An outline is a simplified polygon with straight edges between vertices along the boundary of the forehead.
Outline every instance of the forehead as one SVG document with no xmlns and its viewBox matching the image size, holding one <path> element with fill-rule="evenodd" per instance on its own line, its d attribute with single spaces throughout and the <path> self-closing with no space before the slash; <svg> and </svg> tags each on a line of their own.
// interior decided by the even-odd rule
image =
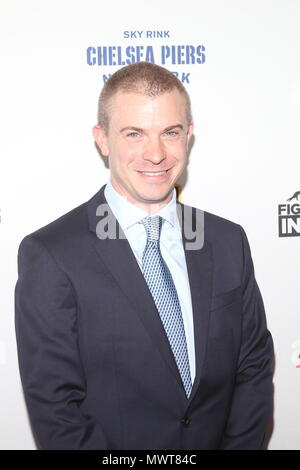
<svg viewBox="0 0 300 470">
<path fill-rule="evenodd" d="M 134 126 L 147 127 L 151 125 L 166 126 L 180 123 L 184 125 L 186 120 L 186 101 L 184 95 L 176 89 L 154 97 L 142 94 L 119 91 L 111 97 L 107 108 L 110 125 Z"/>
</svg>

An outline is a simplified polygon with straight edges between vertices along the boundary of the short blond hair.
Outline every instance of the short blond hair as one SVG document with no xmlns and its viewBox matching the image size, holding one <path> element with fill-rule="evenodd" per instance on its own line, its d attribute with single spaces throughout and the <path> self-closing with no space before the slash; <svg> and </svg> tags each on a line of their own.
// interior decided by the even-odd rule
<svg viewBox="0 0 300 470">
<path fill-rule="evenodd" d="M 177 89 L 184 97 L 186 102 L 186 113 L 188 124 L 192 121 L 191 105 L 189 96 L 187 91 L 179 79 L 173 73 L 161 66 L 148 62 L 138 62 L 121 68 L 112 75 L 105 83 L 100 94 L 98 105 L 98 123 L 107 133 L 109 125 L 108 104 L 111 97 L 119 91 L 123 91 L 129 93 L 135 93 L 155 97 L 167 92 Z"/>
</svg>

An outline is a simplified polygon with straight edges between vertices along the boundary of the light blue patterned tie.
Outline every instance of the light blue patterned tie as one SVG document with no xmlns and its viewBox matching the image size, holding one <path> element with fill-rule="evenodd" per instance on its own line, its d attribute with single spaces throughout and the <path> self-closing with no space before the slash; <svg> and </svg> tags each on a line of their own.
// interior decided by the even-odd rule
<svg viewBox="0 0 300 470">
<path fill-rule="evenodd" d="M 170 272 L 161 254 L 159 242 L 163 219 L 159 216 L 148 216 L 140 221 L 145 227 L 147 236 L 147 240 L 142 260 L 143 266 L 143 274 L 159 313 L 178 367 L 186 393 L 188 398 L 191 392 L 192 386 L 189 363 L 186 339 L 181 309 L 176 289 Z"/>
</svg>

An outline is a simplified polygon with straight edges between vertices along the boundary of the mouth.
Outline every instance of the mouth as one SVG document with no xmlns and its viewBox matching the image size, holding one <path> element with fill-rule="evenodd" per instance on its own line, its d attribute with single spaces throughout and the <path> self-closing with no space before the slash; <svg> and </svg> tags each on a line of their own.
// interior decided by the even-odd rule
<svg viewBox="0 0 300 470">
<path fill-rule="evenodd" d="M 138 171 L 141 177 L 145 182 L 152 183 L 161 183 L 166 181 L 169 177 L 169 173 L 170 169 L 162 171 Z"/>
<path fill-rule="evenodd" d="M 164 175 L 166 175 L 168 170 L 164 170 L 166 171 L 153 172 L 145 171 L 141 171 L 142 174 L 148 176 L 154 177 Z"/>
</svg>

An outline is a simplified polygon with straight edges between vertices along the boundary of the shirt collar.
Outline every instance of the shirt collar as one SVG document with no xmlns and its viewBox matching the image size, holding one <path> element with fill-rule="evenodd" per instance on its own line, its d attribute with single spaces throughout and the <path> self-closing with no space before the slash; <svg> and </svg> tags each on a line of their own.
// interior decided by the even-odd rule
<svg viewBox="0 0 300 470">
<path fill-rule="evenodd" d="M 149 215 L 147 212 L 130 202 L 124 197 L 119 194 L 114 188 L 110 179 L 107 183 L 104 191 L 105 197 L 111 209 L 123 230 L 124 231 L 133 225 L 137 223 L 143 218 Z M 176 191 L 174 187 L 172 195 L 172 198 L 166 206 L 153 215 L 159 215 L 173 227 L 180 230 L 176 207 Z"/>
</svg>

